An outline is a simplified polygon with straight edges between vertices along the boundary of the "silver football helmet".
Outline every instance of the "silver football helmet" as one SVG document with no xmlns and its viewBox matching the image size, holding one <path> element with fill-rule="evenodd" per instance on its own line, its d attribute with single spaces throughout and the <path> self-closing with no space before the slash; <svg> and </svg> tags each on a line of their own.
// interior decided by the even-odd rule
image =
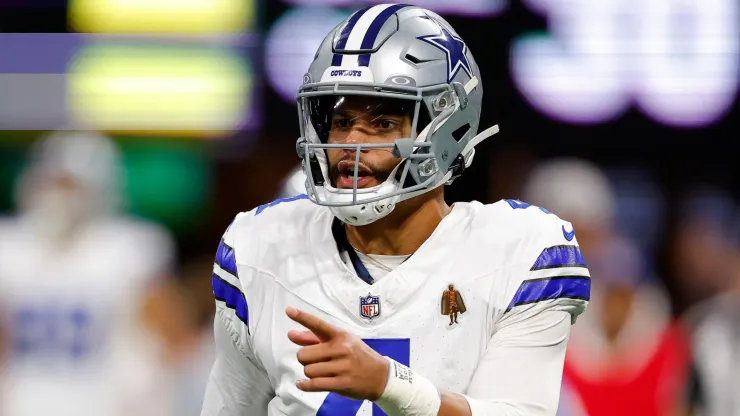
<svg viewBox="0 0 740 416">
<path fill-rule="evenodd" d="M 398 203 L 450 183 L 472 164 L 475 145 L 499 131 L 496 125 L 477 135 L 481 110 L 482 90 L 479 71 L 470 51 L 451 26 L 437 14 L 421 7 L 395 4 L 383 4 L 365 8 L 356 12 L 327 35 L 320 46 L 298 92 L 297 98 L 301 132 L 296 146 L 307 178 L 306 186 L 309 199 L 317 204 L 330 207 L 336 217 L 351 225 L 366 225 L 388 215 Z M 329 143 L 333 112 L 338 110 L 347 96 L 381 97 L 384 104 L 412 115 L 411 137 L 396 138 L 392 143 Z M 399 163 L 384 182 L 374 187 L 358 188 L 361 151 L 379 148 L 392 151 Z M 326 149 L 338 148 L 354 151 L 353 189 L 341 189 L 332 185 Z"/>
</svg>

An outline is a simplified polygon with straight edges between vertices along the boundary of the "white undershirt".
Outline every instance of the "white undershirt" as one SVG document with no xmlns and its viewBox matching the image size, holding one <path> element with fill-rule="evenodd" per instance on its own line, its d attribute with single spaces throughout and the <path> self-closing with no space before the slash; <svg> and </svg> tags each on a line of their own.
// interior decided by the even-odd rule
<svg viewBox="0 0 740 416">
<path fill-rule="evenodd" d="M 377 281 L 386 276 L 391 271 L 407 260 L 410 255 L 369 255 L 362 253 L 355 249 L 355 251 L 365 267 L 374 280 Z M 351 268 L 352 266 L 351 261 L 347 264 Z"/>
<path fill-rule="evenodd" d="M 374 281 L 378 281 L 400 265 L 410 257 L 410 255 L 388 255 L 364 254 L 353 247 L 356 254 L 365 267 L 368 272 L 372 277 Z M 355 270 L 351 259 L 349 255 L 346 251 L 341 251 L 340 257 L 350 270 Z"/>
</svg>

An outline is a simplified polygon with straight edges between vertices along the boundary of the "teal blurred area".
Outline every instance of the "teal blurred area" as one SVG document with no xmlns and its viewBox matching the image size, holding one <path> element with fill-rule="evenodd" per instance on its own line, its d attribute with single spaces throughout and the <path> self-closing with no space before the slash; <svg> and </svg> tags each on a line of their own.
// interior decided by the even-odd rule
<svg viewBox="0 0 740 416">
<path fill-rule="evenodd" d="M 202 227 L 208 215 L 208 205 L 212 204 L 213 174 L 213 162 L 209 156 L 207 147 L 203 143 L 171 140 L 157 140 L 145 141 L 136 139 L 122 141 L 127 188 L 127 198 L 130 204 L 130 211 L 137 215 L 155 220 L 166 225 L 177 233 L 185 232 L 190 227 Z"/>
<path fill-rule="evenodd" d="M 178 234 L 186 233 L 189 228 L 202 226 L 207 215 L 212 196 L 210 192 L 213 188 L 213 161 L 209 144 L 201 141 L 159 138 L 149 139 L 120 137 L 115 139 L 121 150 L 125 184 L 123 199 L 127 201 L 125 208 L 129 213 L 159 222 L 171 229 Z M 16 137 L 0 143 L 0 152 L 2 175 L 0 186 L 0 197 L 3 212 L 8 214 L 18 207 L 14 198 L 18 179 L 22 171 L 28 165 L 28 149 L 34 138 L 23 139 Z M 1 132 L 1 137 L 9 132 Z"/>
</svg>

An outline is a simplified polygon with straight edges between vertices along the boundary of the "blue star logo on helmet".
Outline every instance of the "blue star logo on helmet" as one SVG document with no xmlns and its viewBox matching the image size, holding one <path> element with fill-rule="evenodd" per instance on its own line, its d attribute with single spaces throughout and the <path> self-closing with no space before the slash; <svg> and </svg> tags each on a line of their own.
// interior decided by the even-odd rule
<svg viewBox="0 0 740 416">
<path fill-rule="evenodd" d="M 472 71 L 467 56 L 467 45 L 459 38 L 454 36 L 441 25 L 438 25 L 442 33 L 433 35 L 420 36 L 419 39 L 432 45 L 445 52 L 448 66 L 448 76 L 447 83 L 451 82 L 456 76 L 460 69 L 464 70 L 471 79 L 472 77 Z"/>
</svg>

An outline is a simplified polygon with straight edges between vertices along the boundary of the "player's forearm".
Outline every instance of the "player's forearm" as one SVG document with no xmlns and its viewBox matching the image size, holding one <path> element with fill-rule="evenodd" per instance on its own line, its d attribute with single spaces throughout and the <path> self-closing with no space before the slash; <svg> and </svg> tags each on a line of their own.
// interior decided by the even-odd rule
<svg viewBox="0 0 740 416">
<path fill-rule="evenodd" d="M 441 397 L 441 405 L 437 416 L 472 416 L 472 412 L 467 399 L 462 395 L 446 391 L 442 391 L 440 395 Z"/>
<path fill-rule="evenodd" d="M 554 410 L 548 411 L 549 407 L 536 403 L 530 403 L 530 406 L 524 406 L 511 402 L 505 402 L 475 398 L 452 392 L 438 389 L 432 382 L 404 365 L 385 357 L 389 364 L 388 379 L 385 389 L 379 399 L 375 400 L 376 404 L 387 413 L 393 415 L 425 415 L 448 416 L 504 416 L 547 415 L 554 414 Z"/>
<path fill-rule="evenodd" d="M 534 414 L 531 412 L 514 403 L 506 402 L 496 402 L 471 398 L 456 393 L 445 391 L 441 391 L 441 405 L 437 416 L 521 416 Z M 555 408 L 549 411 L 545 409 L 541 409 L 537 414 L 555 414 Z"/>
<path fill-rule="evenodd" d="M 530 415 L 527 411 L 512 403 L 498 402 L 492 402 L 484 400 L 470 398 L 460 394 L 443 390 L 440 393 L 441 402 L 436 416 L 519 416 Z M 385 405 L 387 406 L 380 406 L 390 414 L 419 414 L 419 408 L 412 411 L 408 409 Z"/>
<path fill-rule="evenodd" d="M 388 380 L 381 396 L 375 403 L 388 414 L 397 415 L 425 415 L 448 416 L 473 416 L 471 408 L 466 397 L 460 394 L 438 389 L 435 385 L 419 374 L 414 372 L 409 368 L 385 356 L 385 358 L 389 363 Z"/>
</svg>

